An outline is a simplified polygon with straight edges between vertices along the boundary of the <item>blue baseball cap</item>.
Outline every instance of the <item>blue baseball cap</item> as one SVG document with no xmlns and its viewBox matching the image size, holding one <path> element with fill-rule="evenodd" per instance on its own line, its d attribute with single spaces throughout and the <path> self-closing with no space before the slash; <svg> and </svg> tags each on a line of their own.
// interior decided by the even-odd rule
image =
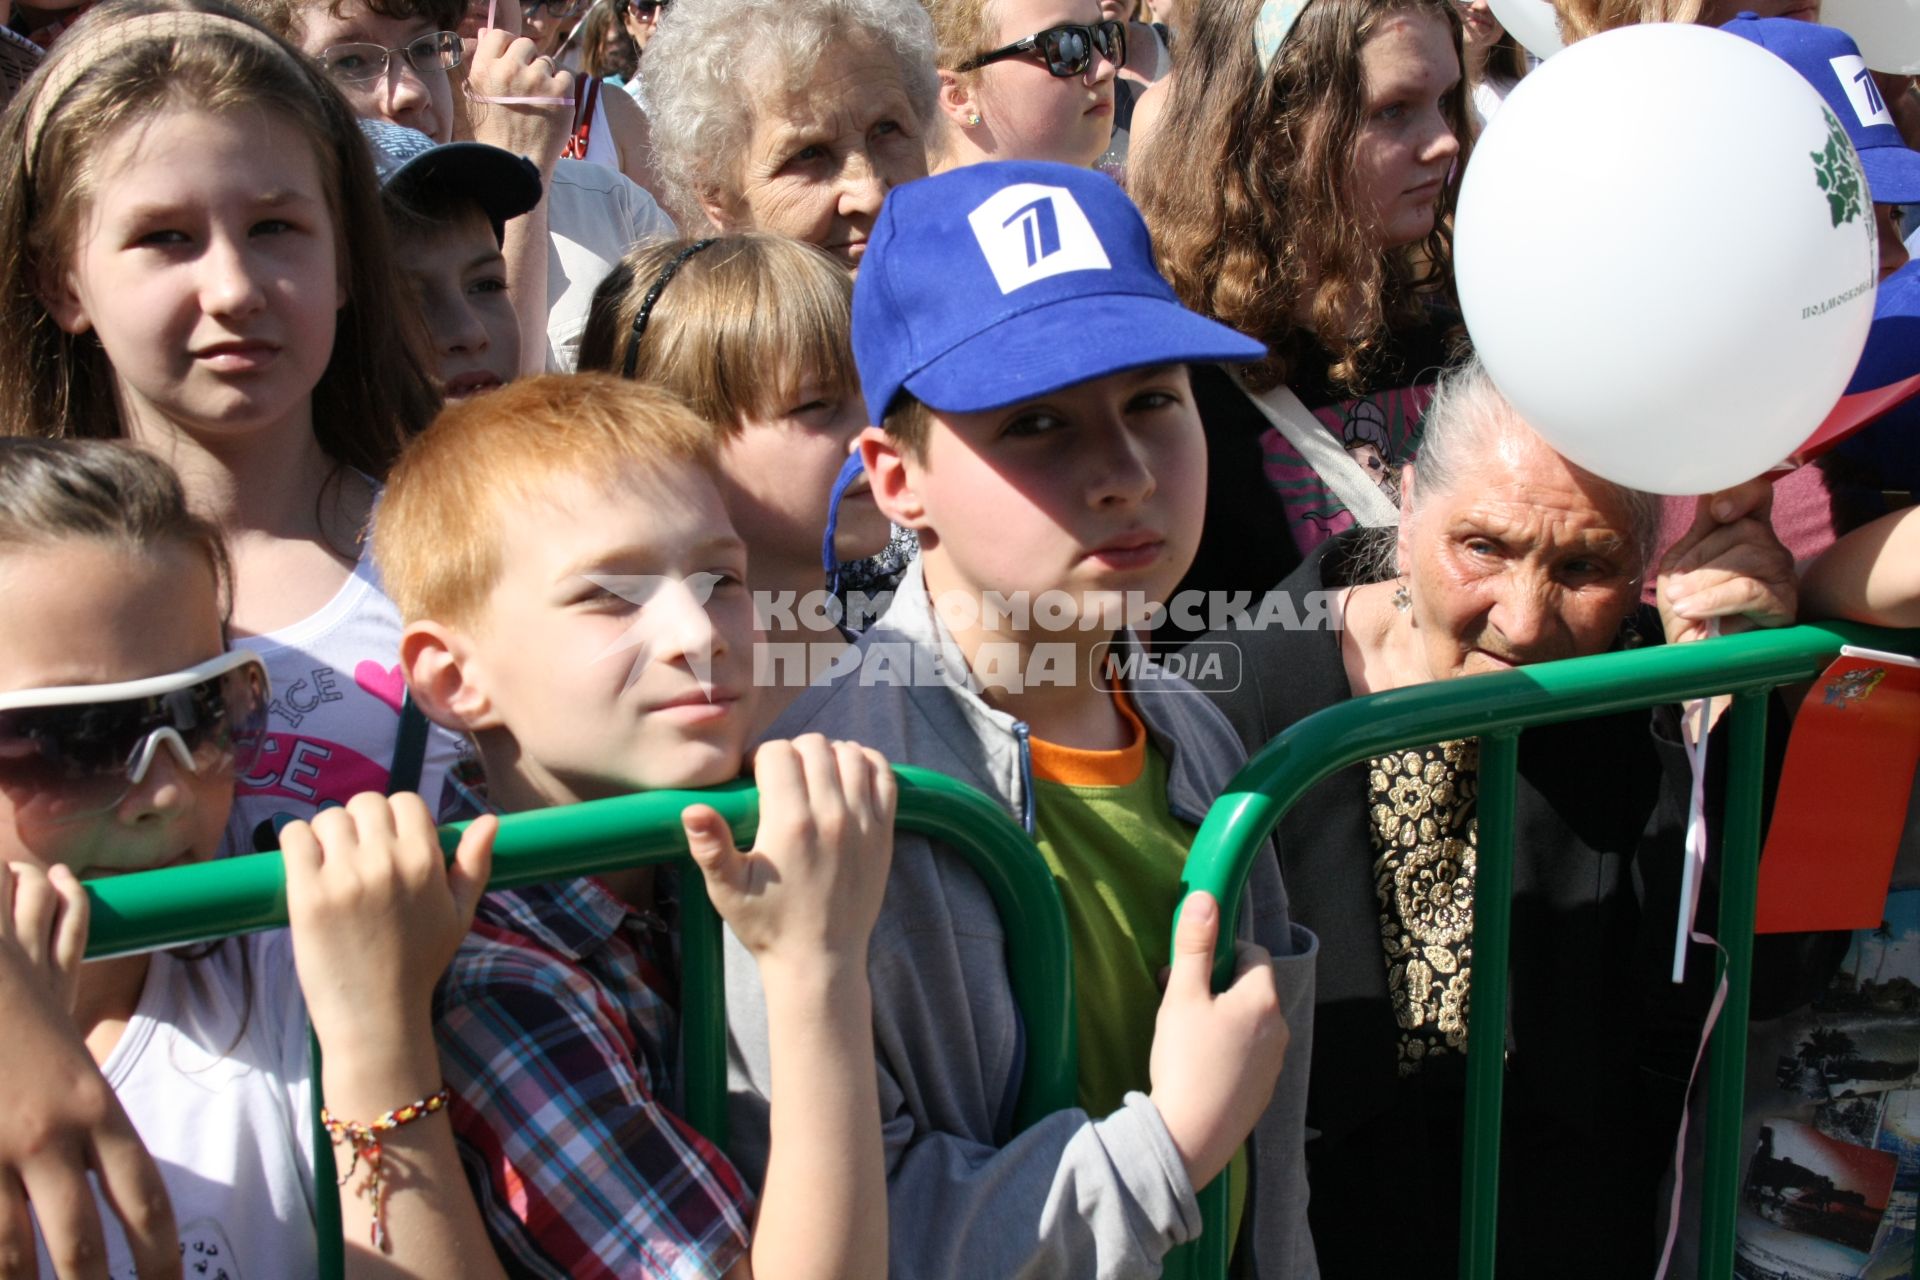
<svg viewBox="0 0 1920 1280">
<path fill-rule="evenodd" d="M 1860 360 L 1845 393 L 1851 395 L 1877 390 L 1920 375 L 1920 260 L 1909 263 L 1879 283 L 1872 324 Z"/>
<path fill-rule="evenodd" d="M 1880 283 L 1873 321 L 1862 357 L 1842 400 L 1896 388 L 1905 381 L 1920 376 L 1920 260 L 1902 268 Z M 1873 471 L 1877 483 L 1892 488 L 1920 488 L 1920 394 L 1898 401 L 1862 429 L 1839 442 L 1834 452 Z"/>
<path fill-rule="evenodd" d="M 540 171 L 532 161 L 491 145 L 475 142 L 436 143 L 421 131 L 379 120 L 363 118 L 357 122 L 366 139 L 383 191 L 403 201 L 417 194 L 439 193 L 474 200 L 491 220 L 497 241 L 503 239 L 505 222 L 530 211 L 539 203 L 544 189 Z"/>
<path fill-rule="evenodd" d="M 1852 37 L 1839 29 L 1787 18 L 1760 18 L 1747 11 L 1725 24 L 1721 29 L 1762 46 L 1788 63 L 1816 88 L 1843 125 L 1862 163 L 1873 202 L 1885 204 L 1920 203 L 1920 153 L 1907 146 Z"/>
<path fill-rule="evenodd" d="M 995 162 L 968 166 L 904 185 L 888 193 L 855 278 L 852 344 L 871 423 L 880 423 L 903 389 L 937 411 L 972 412 L 1000 408 L 1127 369 L 1196 361 L 1250 362 L 1267 354 L 1264 345 L 1185 308 L 1156 269 L 1148 230 L 1137 208 L 1111 179 L 1092 170 L 1041 162 Z"/>
</svg>

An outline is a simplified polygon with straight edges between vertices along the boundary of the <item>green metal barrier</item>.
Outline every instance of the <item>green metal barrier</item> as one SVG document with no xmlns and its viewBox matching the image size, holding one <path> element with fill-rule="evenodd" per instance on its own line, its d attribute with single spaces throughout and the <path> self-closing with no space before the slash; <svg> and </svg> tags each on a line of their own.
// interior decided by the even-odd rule
<svg viewBox="0 0 1920 1280">
<path fill-rule="evenodd" d="M 1027 1055 L 1015 1114 L 1020 1128 L 1077 1102 L 1077 1065 L 1070 942 L 1061 902 L 1048 868 L 1025 833 L 997 804 L 970 787 L 928 770 L 901 765 L 897 825 L 940 841 L 960 853 L 986 884 L 1006 930 L 1010 983 L 1025 1024 Z M 507 817 L 496 840 L 491 888 L 508 888 L 686 858 L 680 813 L 689 803 L 709 803 L 729 822 L 740 845 L 751 841 L 758 824 L 758 795 L 747 783 L 707 791 L 650 793 Z M 287 920 L 283 863 L 276 852 L 88 882 L 93 910 L 89 958 L 178 946 L 283 926 Z M 703 880 L 692 869 L 682 880 L 682 1020 L 686 1078 L 686 1118 L 720 1147 L 726 1144 L 726 1045 L 720 923 L 705 895 Z M 339 1241 L 337 1207 L 330 1169 L 317 1167 L 322 1248 Z M 322 1275 L 339 1275 L 337 1252 L 323 1255 Z M 451 854 L 461 827 L 442 828 L 442 844 Z M 322 1136 L 315 1151 L 326 1158 L 331 1150 Z"/>
<path fill-rule="evenodd" d="M 1731 1278 L 1739 1174 L 1746 1041 L 1768 690 L 1816 676 L 1844 643 L 1908 654 L 1920 653 L 1920 631 L 1888 631 L 1834 622 L 1564 661 L 1353 698 L 1298 722 L 1272 741 L 1236 777 L 1201 826 L 1186 864 L 1184 888 L 1211 892 L 1225 905 L 1223 924 L 1234 921 L 1255 855 L 1287 810 L 1311 787 L 1340 769 L 1388 751 L 1468 736 L 1481 738 L 1474 951 L 1476 960 L 1469 1046 L 1503 1043 L 1508 972 L 1515 770 L 1519 732 L 1529 727 L 1726 693 L 1733 694 L 1728 795 L 1723 818 L 1719 927 L 1729 992 L 1714 1038 L 1709 1083 L 1700 1276 L 1713 1280 Z M 1494 1275 L 1503 1056 L 1470 1051 L 1462 1185 L 1461 1277 L 1483 1280 Z M 1214 980 L 1221 987 L 1231 978 L 1233 928 L 1223 926 Z M 1220 1179 L 1202 1195 L 1209 1226 L 1226 1220 Z"/>
</svg>

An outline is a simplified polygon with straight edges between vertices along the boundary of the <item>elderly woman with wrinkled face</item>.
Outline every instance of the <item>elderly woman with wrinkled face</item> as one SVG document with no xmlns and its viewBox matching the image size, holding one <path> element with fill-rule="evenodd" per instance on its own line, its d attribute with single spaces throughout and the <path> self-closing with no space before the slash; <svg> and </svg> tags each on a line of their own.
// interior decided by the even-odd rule
<svg viewBox="0 0 1920 1280">
<path fill-rule="evenodd" d="M 1398 530 L 1347 532 L 1322 545 L 1276 589 L 1294 600 L 1268 617 L 1332 617 L 1333 629 L 1218 631 L 1206 638 L 1238 647 L 1238 686 L 1215 695 L 1252 751 L 1312 712 L 1352 697 L 1650 643 L 1694 640 L 1721 626 L 1784 625 L 1796 613 L 1794 566 L 1767 523 L 1764 482 L 1720 495 L 1658 569 L 1660 610 L 1638 604 L 1658 528 L 1657 498 L 1616 486 L 1564 460 L 1517 416 L 1479 365 L 1470 363 L 1440 380 L 1418 461 L 1403 472 Z M 1690 778 L 1672 707 L 1530 729 L 1519 741 L 1509 1021 L 1506 1090 L 1499 1267 L 1503 1275 L 1615 1277 L 1652 1274 L 1661 1175 L 1669 1160 L 1714 969 L 1710 948 L 1695 946 L 1685 987 L 1669 982 Z M 1326 1278 L 1452 1273 L 1457 1260 L 1462 1113 L 1473 965 L 1479 744 L 1467 738 L 1393 752 L 1337 773 L 1309 792 L 1286 816 L 1274 838 L 1294 913 L 1321 938 L 1308 1116 L 1312 1228 Z M 1756 996 L 1792 1003 L 1772 972 L 1819 972 L 1831 940 L 1765 940 Z M 1379 1220 L 1389 1186 L 1393 1230 L 1354 1230 L 1354 1223 Z M 1298 612 L 1309 596 L 1332 603 L 1330 612 Z"/>
<path fill-rule="evenodd" d="M 722 232 L 768 231 L 815 244 L 855 271 L 887 190 L 927 173 L 925 126 L 933 117 L 937 88 L 931 23 L 918 0 L 704 0 L 679 5 L 647 49 L 644 67 L 657 158 L 683 229 L 709 225 Z"/>
</svg>

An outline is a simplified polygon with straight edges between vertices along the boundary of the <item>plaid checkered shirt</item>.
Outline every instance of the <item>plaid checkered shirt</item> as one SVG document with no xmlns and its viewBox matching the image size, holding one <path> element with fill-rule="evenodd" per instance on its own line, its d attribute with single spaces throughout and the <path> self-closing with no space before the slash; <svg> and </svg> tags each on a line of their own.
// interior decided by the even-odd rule
<svg viewBox="0 0 1920 1280">
<path fill-rule="evenodd" d="M 664 1105 L 677 1017 L 662 991 L 673 991 L 671 938 L 657 917 L 634 912 L 597 879 L 578 880 L 485 895 L 473 928 L 436 992 L 435 1022 L 459 1151 L 494 1245 L 509 1274 L 583 1280 L 606 1277 L 690 1280 L 723 1275 L 747 1250 L 750 1194 L 727 1159 Z"/>
</svg>

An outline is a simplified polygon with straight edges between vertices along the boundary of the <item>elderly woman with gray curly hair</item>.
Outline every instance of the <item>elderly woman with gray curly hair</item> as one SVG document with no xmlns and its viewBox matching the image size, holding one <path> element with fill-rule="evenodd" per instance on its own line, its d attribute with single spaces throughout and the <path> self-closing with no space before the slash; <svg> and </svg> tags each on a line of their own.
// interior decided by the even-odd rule
<svg viewBox="0 0 1920 1280">
<path fill-rule="evenodd" d="M 1784 625 L 1796 614 L 1794 566 L 1768 524 L 1764 481 L 1716 496 L 1657 569 L 1659 611 L 1639 605 L 1658 531 L 1658 500 L 1589 474 L 1560 457 L 1508 405 L 1481 366 L 1473 361 L 1444 375 L 1429 410 L 1422 452 L 1404 476 L 1398 529 L 1349 531 L 1320 546 L 1275 591 L 1332 601 L 1330 629 L 1219 630 L 1206 638 L 1239 648 L 1238 687 L 1214 694 L 1252 753 L 1303 716 L 1350 697 L 1638 644 L 1701 639 L 1711 626 Z M 1690 780 L 1674 707 L 1532 729 L 1522 737 L 1517 784 L 1511 1002 L 1504 1046 L 1507 1070 L 1500 1209 L 1501 1274 L 1610 1277 L 1652 1274 L 1662 1216 L 1658 1201 L 1715 972 L 1710 949 L 1696 945 L 1685 987 L 1669 982 Z M 1294 914 L 1321 938 L 1309 1096 L 1310 1220 L 1326 1278 L 1452 1273 L 1457 1258 L 1462 1111 L 1474 935 L 1477 739 L 1399 750 L 1332 775 L 1293 807 L 1274 838 Z M 1795 1003 L 1797 979 L 1839 959 L 1830 937 L 1762 940 L 1755 1005 Z"/>
<path fill-rule="evenodd" d="M 925 126 L 933 117 L 938 84 L 931 23 L 918 0 L 682 0 L 646 51 L 647 84 L 656 156 L 674 213 L 688 229 L 705 223 L 725 232 L 762 230 L 816 244 L 854 271 L 888 189 L 926 174 Z"/>
</svg>

